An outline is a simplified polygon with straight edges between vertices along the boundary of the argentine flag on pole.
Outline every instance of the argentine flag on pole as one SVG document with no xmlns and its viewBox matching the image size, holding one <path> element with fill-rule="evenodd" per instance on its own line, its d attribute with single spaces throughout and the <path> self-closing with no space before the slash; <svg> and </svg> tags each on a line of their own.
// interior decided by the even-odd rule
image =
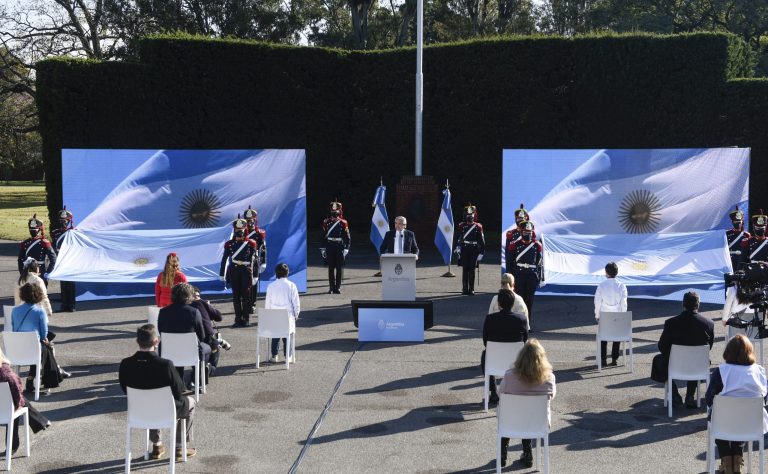
<svg viewBox="0 0 768 474">
<path fill-rule="evenodd" d="M 451 196 L 449 188 L 447 186 L 443 193 L 443 200 L 440 214 L 438 219 L 436 232 L 434 241 L 446 265 L 450 264 L 453 240 L 454 228 L 451 205 Z"/>
<path fill-rule="evenodd" d="M 374 209 L 371 226 L 370 239 L 378 253 L 387 231 L 389 231 L 389 227 L 388 218 L 385 205 L 385 197 L 386 187 L 382 184 L 377 188 L 372 205 Z"/>
</svg>

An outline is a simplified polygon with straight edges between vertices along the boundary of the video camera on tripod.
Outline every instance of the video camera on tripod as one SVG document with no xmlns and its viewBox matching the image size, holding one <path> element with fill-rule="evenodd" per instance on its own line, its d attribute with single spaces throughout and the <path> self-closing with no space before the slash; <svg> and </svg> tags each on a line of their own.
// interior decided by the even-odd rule
<svg viewBox="0 0 768 474">
<path fill-rule="evenodd" d="M 724 273 L 724 281 L 727 288 L 735 286 L 737 291 L 737 298 L 739 302 L 745 304 L 749 303 L 749 308 L 754 311 L 752 319 L 745 320 L 737 316 L 729 319 L 727 324 L 741 329 L 745 329 L 749 337 L 761 339 L 768 337 L 768 330 L 766 330 L 766 313 L 768 309 L 768 266 L 764 263 L 750 263 L 733 273 Z M 756 334 L 752 334 L 755 330 Z"/>
</svg>

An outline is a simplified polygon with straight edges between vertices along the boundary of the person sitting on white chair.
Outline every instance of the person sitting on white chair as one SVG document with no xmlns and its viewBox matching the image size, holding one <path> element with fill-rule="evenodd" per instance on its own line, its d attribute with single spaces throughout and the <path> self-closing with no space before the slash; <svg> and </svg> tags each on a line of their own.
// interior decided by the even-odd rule
<svg viewBox="0 0 768 474">
<path fill-rule="evenodd" d="M 277 279 L 268 286 L 265 299 L 265 309 L 287 309 L 290 316 L 294 319 L 294 323 L 298 319 L 300 311 L 300 303 L 298 290 L 295 284 L 288 279 L 289 271 L 288 265 L 284 263 L 279 263 L 275 269 L 275 274 Z M 283 341 L 284 356 L 288 357 L 286 339 L 274 338 L 271 342 L 271 357 L 270 362 L 275 363 L 279 362 L 279 356 L 278 356 L 280 341 Z"/>
<path fill-rule="evenodd" d="M 556 382 L 552 365 L 548 360 L 544 349 L 537 339 L 532 338 L 527 341 L 521 350 L 514 364 L 505 374 L 499 389 L 502 394 L 525 395 L 549 395 L 550 400 L 555 398 L 556 392 Z M 522 439 L 523 451 L 520 459 L 525 467 L 529 468 L 533 466 L 532 439 Z M 502 466 L 506 465 L 509 438 L 502 438 L 501 453 L 501 462 Z"/>
<path fill-rule="evenodd" d="M 169 360 L 161 358 L 156 351 L 160 341 L 156 327 L 151 324 L 145 324 L 137 329 L 137 342 L 140 349 L 132 356 L 122 360 L 119 369 L 119 381 L 122 391 L 127 394 L 127 387 L 144 390 L 160 388 L 170 386 L 176 404 L 176 415 L 178 419 L 186 418 L 186 437 L 189 442 L 193 423 L 194 412 L 196 403 L 194 397 L 183 394 L 185 390 L 184 384 L 173 363 Z M 149 438 L 153 445 L 151 459 L 160 459 L 165 453 L 165 448 L 162 444 L 160 437 L 160 430 L 150 429 Z M 180 423 L 178 423 L 176 433 L 176 460 L 182 460 L 181 440 L 182 432 Z M 187 448 L 187 458 L 196 455 L 196 448 Z"/>
<path fill-rule="evenodd" d="M 594 299 L 595 313 L 595 317 L 599 322 L 600 312 L 623 312 L 627 311 L 627 300 L 628 294 L 626 286 L 616 279 L 618 272 L 618 265 L 614 262 L 609 262 L 605 267 L 606 279 L 597 288 Z M 611 358 L 612 356 L 611 366 L 616 366 L 620 353 L 620 342 L 615 341 L 612 343 Z M 607 366 L 607 341 L 601 341 L 601 356 L 602 366 Z"/>
<path fill-rule="evenodd" d="M 46 417 L 33 407 L 29 401 L 24 399 L 21 378 L 12 370 L 11 363 L 6 357 L 1 348 L 0 350 L 0 383 L 6 382 L 8 383 L 15 410 L 26 406 L 29 414 L 29 426 L 35 434 L 36 433 L 49 427 L 51 423 Z M 16 453 L 19 447 L 19 438 L 18 434 L 19 424 L 18 420 L 13 425 L 11 453 Z"/>
<path fill-rule="evenodd" d="M 747 337 L 742 334 L 737 334 L 728 342 L 723 355 L 724 363 L 713 370 L 706 394 L 706 400 L 708 407 L 712 407 L 716 395 L 739 397 L 763 397 L 764 400 L 768 399 L 768 384 L 764 368 L 756 363 L 753 346 Z M 743 454 L 744 442 L 736 441 L 728 441 L 715 439 L 721 461 L 720 472 L 729 474 L 734 473 L 740 473 L 743 462 Z M 763 409 L 763 433 L 768 432 L 768 413 Z"/>
<path fill-rule="evenodd" d="M 738 290 L 736 284 L 727 288 L 726 293 L 726 299 L 722 314 L 722 322 L 723 326 L 727 326 L 729 321 L 733 318 L 737 318 L 743 320 L 750 320 L 752 315 L 748 314 L 749 308 L 749 302 L 741 299 L 738 294 Z"/>
</svg>

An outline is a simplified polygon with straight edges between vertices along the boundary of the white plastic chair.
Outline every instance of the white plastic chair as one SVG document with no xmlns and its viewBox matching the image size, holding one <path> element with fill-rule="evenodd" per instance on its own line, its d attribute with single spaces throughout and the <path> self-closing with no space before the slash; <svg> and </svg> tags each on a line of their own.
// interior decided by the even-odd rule
<svg viewBox="0 0 768 474">
<path fill-rule="evenodd" d="M 15 409 L 9 386 L 9 382 L 2 382 L 0 385 L 0 425 L 7 425 L 6 446 L 6 470 L 11 471 L 12 453 L 12 439 L 13 425 L 17 418 L 23 415 L 25 428 L 25 456 L 30 457 L 29 415 L 27 406 Z"/>
<path fill-rule="evenodd" d="M 489 397 L 489 384 L 490 376 L 498 377 L 502 377 L 515 361 L 520 351 L 524 346 L 524 342 L 502 342 L 488 341 L 486 346 L 484 379 L 484 408 L 486 412 L 488 411 Z"/>
<path fill-rule="evenodd" d="M 202 365 L 199 354 L 199 347 L 196 333 L 161 333 L 160 337 L 161 341 L 161 357 L 169 360 L 173 362 L 175 367 L 187 367 L 192 366 L 195 374 L 195 400 L 199 401 L 200 392 L 205 393 L 205 377 L 200 377 L 200 369 Z"/>
<path fill-rule="evenodd" d="M 286 338 L 287 357 L 285 359 L 285 365 L 287 370 L 289 370 L 289 362 L 296 362 L 295 338 L 296 332 L 294 318 L 290 316 L 287 309 L 267 309 L 261 308 L 259 311 L 259 319 L 257 329 L 256 352 L 257 359 L 256 364 L 258 369 L 260 366 L 260 342 L 261 338 L 273 339 L 274 338 Z"/>
<path fill-rule="evenodd" d="M 497 412 L 496 461 L 496 472 L 501 474 L 501 437 L 536 440 L 536 456 L 534 456 L 537 469 L 541 464 L 541 443 L 543 439 L 544 460 L 543 469 L 544 474 L 549 474 L 549 419 L 550 401 L 548 395 L 537 395 L 533 396 L 505 394 L 501 393 Z"/>
<path fill-rule="evenodd" d="M 598 372 L 602 370 L 601 341 L 616 342 L 624 342 L 629 344 L 624 345 L 624 359 L 626 364 L 628 350 L 630 363 L 629 361 L 630 372 L 633 373 L 634 369 L 632 332 L 632 311 L 625 312 L 601 312 L 598 322 L 598 327 L 596 339 L 596 357 Z"/>
<path fill-rule="evenodd" d="M 176 411 L 175 402 L 170 387 L 144 390 L 127 387 L 128 408 L 126 442 L 125 473 L 129 474 L 131 466 L 131 429 L 144 429 L 146 441 L 144 459 L 149 459 L 149 429 L 170 429 L 169 437 L 170 449 L 169 453 L 171 474 L 175 474 L 176 428 Z M 183 462 L 187 462 L 186 433 L 186 419 L 181 418 L 181 425 L 182 433 L 180 437 L 182 441 L 181 449 Z"/>
<path fill-rule="evenodd" d="M 41 348 L 37 333 L 33 332 L 19 332 L 3 331 L 3 339 L 6 356 L 17 368 L 22 365 L 35 365 L 37 370 L 34 380 L 35 393 L 34 400 L 37 401 L 39 397 L 41 382 L 41 374 L 42 370 L 41 363 Z"/>
<path fill-rule="evenodd" d="M 153 305 L 147 307 L 147 320 L 148 324 L 151 324 L 157 327 L 159 313 L 160 309 L 158 306 Z"/>
<path fill-rule="evenodd" d="M 763 399 L 759 397 L 737 397 L 716 395 L 712 407 L 711 420 L 708 424 L 708 434 L 707 467 L 710 474 L 715 474 L 715 440 L 744 441 L 747 445 L 747 473 L 751 472 L 751 450 L 753 441 L 759 441 L 759 473 L 765 473 L 763 423 Z"/>
<path fill-rule="evenodd" d="M 14 306 L 3 305 L 4 328 L 5 331 L 13 332 L 12 331 L 11 316 Z"/>
<path fill-rule="evenodd" d="M 668 367 L 668 378 L 665 384 L 665 391 L 664 406 L 668 407 L 668 416 L 672 417 L 672 380 L 689 381 L 697 381 L 697 405 L 699 408 L 702 396 L 701 385 L 702 381 L 705 385 L 705 392 L 708 383 L 709 375 L 709 345 L 693 346 L 684 346 L 672 344 Z"/>
<path fill-rule="evenodd" d="M 727 340 L 729 340 L 738 334 L 743 334 L 749 338 L 753 345 L 759 345 L 760 365 L 764 365 L 764 354 L 763 339 L 756 338 L 757 334 L 756 328 L 753 328 L 751 336 L 747 335 L 746 329 L 738 328 L 728 325 L 727 328 Z"/>
</svg>

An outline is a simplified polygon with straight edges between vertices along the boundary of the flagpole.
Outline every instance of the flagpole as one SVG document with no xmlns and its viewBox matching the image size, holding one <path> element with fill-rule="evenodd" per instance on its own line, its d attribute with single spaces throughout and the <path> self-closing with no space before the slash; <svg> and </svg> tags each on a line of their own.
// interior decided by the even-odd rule
<svg viewBox="0 0 768 474">
<path fill-rule="evenodd" d="M 451 272 L 451 263 L 453 252 L 453 248 L 451 248 L 451 251 L 448 264 L 448 268 L 447 272 L 442 275 L 442 277 L 453 278 L 457 276 L 455 274 Z M 449 182 L 447 178 L 445 188 L 449 190 Z M 451 244 L 452 246 L 452 241 Z"/>
<path fill-rule="evenodd" d="M 416 90 L 415 145 L 415 176 L 422 176 L 422 162 L 423 108 L 423 74 L 422 70 L 423 36 L 423 0 L 417 0 L 417 52 L 416 83 Z"/>
<path fill-rule="evenodd" d="M 373 275 L 373 277 L 381 277 L 382 275 L 381 271 L 379 270 L 378 272 Z M 383 176 L 380 176 L 380 187 L 383 186 Z M 374 206 L 375 208 L 375 203 Z M 377 252 L 378 254 L 378 251 Z"/>
</svg>

